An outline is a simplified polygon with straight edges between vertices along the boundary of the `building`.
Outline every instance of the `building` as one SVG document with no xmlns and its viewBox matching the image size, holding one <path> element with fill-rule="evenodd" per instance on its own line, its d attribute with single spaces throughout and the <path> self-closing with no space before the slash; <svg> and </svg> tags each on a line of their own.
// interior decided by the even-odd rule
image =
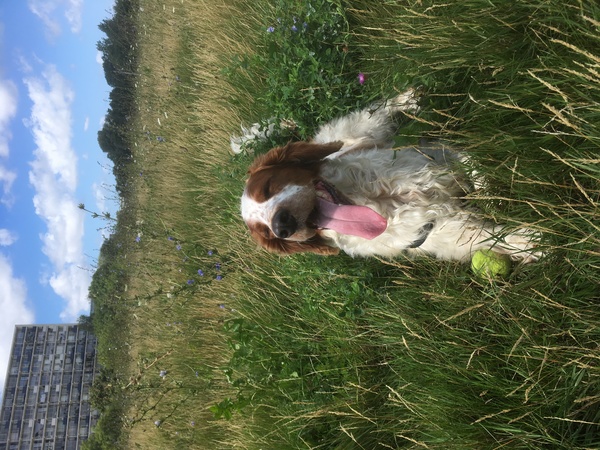
<svg viewBox="0 0 600 450">
<path fill-rule="evenodd" d="M 98 418 L 98 412 L 91 409 L 89 401 L 90 390 L 96 369 L 96 338 L 75 324 L 16 326 L 0 412 L 0 450 L 77 450 L 89 435 Z"/>
</svg>

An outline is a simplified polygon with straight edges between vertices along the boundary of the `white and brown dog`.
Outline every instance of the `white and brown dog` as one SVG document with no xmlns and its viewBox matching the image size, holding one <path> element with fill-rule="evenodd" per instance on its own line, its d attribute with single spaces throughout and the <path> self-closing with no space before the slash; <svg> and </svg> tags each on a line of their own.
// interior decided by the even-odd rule
<svg viewBox="0 0 600 450">
<path fill-rule="evenodd" d="M 392 137 L 396 128 L 392 118 L 400 112 L 415 112 L 418 108 L 412 90 L 390 102 L 379 104 L 337 119 L 321 127 L 312 141 L 290 143 L 257 157 L 249 169 L 249 176 L 241 201 L 242 216 L 255 240 L 267 250 L 283 254 L 310 252 L 327 255 L 339 253 L 339 249 L 353 256 L 372 256 L 393 257 L 403 252 L 432 255 L 444 260 L 467 260 L 478 249 L 488 249 L 509 254 L 514 260 L 535 261 L 539 255 L 534 249 L 538 235 L 526 229 L 509 231 L 505 226 L 490 224 L 480 218 L 475 211 L 467 206 L 463 197 L 468 188 L 464 175 L 457 167 L 465 157 L 442 146 L 434 147 L 393 149 Z M 232 140 L 232 148 L 239 149 L 239 144 L 249 139 L 264 138 L 264 134 L 253 134 Z"/>
</svg>

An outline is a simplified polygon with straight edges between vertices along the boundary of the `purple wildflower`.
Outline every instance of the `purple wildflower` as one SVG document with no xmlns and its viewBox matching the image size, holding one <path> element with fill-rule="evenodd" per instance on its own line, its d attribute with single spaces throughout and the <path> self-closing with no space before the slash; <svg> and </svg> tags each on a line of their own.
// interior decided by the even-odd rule
<svg viewBox="0 0 600 450">
<path fill-rule="evenodd" d="M 358 80 L 361 85 L 363 85 L 365 82 L 367 78 L 367 77 L 364 73 L 360 72 L 358 75 Z"/>
<path fill-rule="evenodd" d="M 271 26 L 267 28 L 267 32 L 269 33 L 273 33 L 274 31 L 275 30 L 273 26 Z"/>
<path fill-rule="evenodd" d="M 220 281 L 221 279 L 222 281 L 223 276 L 221 275 L 217 275 L 216 278 L 216 280 Z"/>
<path fill-rule="evenodd" d="M 194 282 L 194 280 L 192 279 L 188 279 L 187 282 L 188 285 L 192 285 Z"/>
<path fill-rule="evenodd" d="M 197 273 L 198 273 L 199 276 L 204 276 L 204 271 L 203 273 L 202 269 L 198 269 Z"/>
</svg>

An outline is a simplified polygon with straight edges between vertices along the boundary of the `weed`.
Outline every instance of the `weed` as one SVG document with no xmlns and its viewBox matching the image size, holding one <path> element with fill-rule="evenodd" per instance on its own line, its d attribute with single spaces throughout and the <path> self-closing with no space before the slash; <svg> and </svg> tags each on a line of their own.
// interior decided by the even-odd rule
<svg viewBox="0 0 600 450">
<path fill-rule="evenodd" d="M 110 292 L 100 304 L 111 320 L 97 322 L 101 361 L 116 370 L 105 377 L 120 411 L 126 418 L 127 446 L 144 448 L 345 449 L 412 448 L 463 449 L 522 448 L 595 448 L 599 446 L 598 295 L 600 269 L 597 219 L 599 198 L 598 5 L 584 1 L 525 1 L 517 3 L 347 0 L 261 1 L 196 0 L 191 3 L 141 1 L 139 73 L 136 78 L 138 111 L 131 137 L 134 158 L 126 168 L 128 185 L 111 246 L 111 258 L 94 279 L 95 293 Z M 229 156 L 228 139 L 243 122 L 294 119 L 296 130 L 280 130 L 269 144 L 310 136 L 319 123 L 410 86 L 423 87 L 422 113 L 400 129 L 398 143 L 423 135 L 440 137 L 473 156 L 468 170 L 486 182 L 468 198 L 489 219 L 540 230 L 547 255 L 537 264 L 518 266 L 506 280 L 482 284 L 464 265 L 427 259 L 386 261 L 304 255 L 283 258 L 263 253 L 253 246 L 239 217 L 239 199 L 249 155 Z"/>
</svg>

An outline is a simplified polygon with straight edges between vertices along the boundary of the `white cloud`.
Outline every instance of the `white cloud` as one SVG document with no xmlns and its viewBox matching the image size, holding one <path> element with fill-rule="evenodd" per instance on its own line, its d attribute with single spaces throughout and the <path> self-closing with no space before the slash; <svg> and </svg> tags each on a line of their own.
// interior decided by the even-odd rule
<svg viewBox="0 0 600 450">
<path fill-rule="evenodd" d="M 97 51 L 96 56 L 96 61 L 98 64 L 102 66 L 103 64 L 103 52 L 99 51 Z"/>
<path fill-rule="evenodd" d="M 89 309 L 88 290 L 91 279 L 91 274 L 87 271 L 76 265 L 69 265 L 59 273 L 52 276 L 49 281 L 50 285 L 56 293 L 67 301 L 67 305 L 60 315 L 61 319 L 68 322 L 75 321 L 83 312 L 87 313 Z"/>
<path fill-rule="evenodd" d="M 96 207 L 98 211 L 102 211 L 102 212 L 106 211 L 107 206 L 105 192 L 106 192 L 105 188 L 101 185 L 94 183 L 92 187 L 96 203 Z"/>
<path fill-rule="evenodd" d="M 29 77 L 24 80 L 33 104 L 31 118 L 24 123 L 32 129 L 37 148 L 35 152 L 36 159 L 33 164 L 34 168 L 34 173 L 57 178 L 57 184 L 64 186 L 68 191 L 73 192 L 77 184 L 76 155 L 71 146 L 72 130 L 71 104 L 74 99 L 74 94 L 66 79 L 58 72 L 55 66 L 49 64 L 42 73 L 42 78 Z"/>
<path fill-rule="evenodd" d="M 20 71 L 23 73 L 28 74 L 34 71 L 32 66 L 29 62 L 23 55 L 19 55 L 17 59 Z M 18 54 L 18 52 L 20 51 L 16 50 Z"/>
<path fill-rule="evenodd" d="M 16 173 L 9 170 L 0 164 L 0 184 L 2 187 L 2 193 L 0 197 L 0 203 L 4 204 L 7 207 L 11 207 L 14 203 L 14 198 L 11 192 L 12 190 L 12 186 L 17 177 Z"/>
<path fill-rule="evenodd" d="M 45 26 L 47 34 L 51 39 L 60 35 L 62 31 L 61 25 L 58 16 L 63 15 L 69 25 L 71 32 L 76 34 L 81 31 L 82 25 L 83 0 L 28 0 L 28 6 L 31 12 L 39 18 Z"/>
<path fill-rule="evenodd" d="M 74 33 L 78 33 L 81 31 L 82 25 L 83 0 L 66 0 L 67 8 L 65 12 L 65 16 L 71 27 L 71 31 Z"/>
<path fill-rule="evenodd" d="M 72 131 L 72 121 L 71 106 L 74 98 L 74 94 L 66 79 L 52 65 L 48 65 L 40 77 L 30 77 L 23 80 L 28 89 L 29 96 L 33 104 L 30 118 L 26 122 L 32 133 L 37 148 L 34 152 L 35 159 L 30 163 L 29 179 L 36 192 L 33 199 L 36 213 L 46 224 L 47 230 L 40 236 L 43 243 L 42 250 L 52 264 L 53 272 L 49 279 L 50 285 L 58 295 L 64 298 L 67 304 L 62 317 L 73 320 L 88 307 L 87 290 L 90 281 L 88 273 L 79 267 L 85 266 L 85 258 L 83 253 L 84 215 L 75 199 L 75 191 L 77 184 L 77 156 L 71 145 Z"/>
<path fill-rule="evenodd" d="M 13 244 L 18 238 L 16 234 L 7 229 L 0 229 L 0 246 L 9 246 Z"/>
<path fill-rule="evenodd" d="M 17 174 L 6 168 L 1 160 L 7 158 L 10 152 L 9 147 L 9 142 L 12 137 L 9 126 L 17 111 L 18 97 L 16 85 L 12 81 L 6 80 L 0 80 L 0 185 L 1 189 L 0 196 L 0 202 L 8 207 L 12 206 L 14 199 L 11 193 L 12 187 Z"/>
<path fill-rule="evenodd" d="M 0 389 L 4 386 L 6 372 L 8 365 L 15 325 L 33 323 L 35 319 L 33 312 L 27 305 L 27 290 L 24 280 L 13 277 L 13 270 L 10 262 L 4 255 L 0 253 L 0 310 L 3 312 L 0 315 Z"/>
<path fill-rule="evenodd" d="M 84 123 L 84 131 L 88 132 L 89 126 L 90 121 L 89 117 L 86 117 Z"/>
<path fill-rule="evenodd" d="M 6 80 L 0 80 L 0 157 L 5 158 L 9 156 L 9 151 L 8 142 L 12 137 L 8 126 L 10 122 L 14 117 L 16 115 L 18 98 L 16 85 L 12 81 Z"/>
</svg>

